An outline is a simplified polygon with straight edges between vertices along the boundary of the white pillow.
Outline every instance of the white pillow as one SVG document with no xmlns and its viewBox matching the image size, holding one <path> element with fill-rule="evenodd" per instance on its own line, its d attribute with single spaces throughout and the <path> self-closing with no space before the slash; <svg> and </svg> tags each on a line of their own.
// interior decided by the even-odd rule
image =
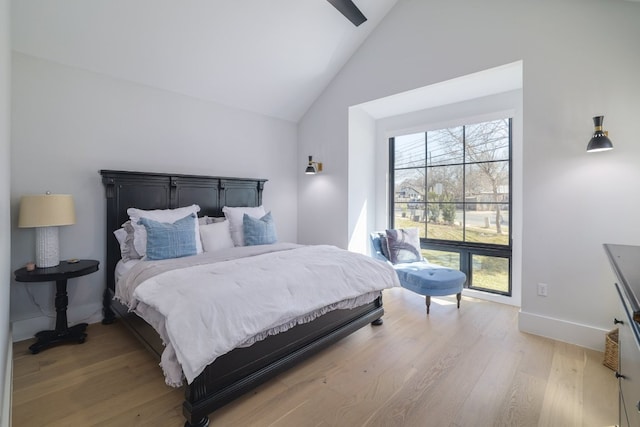
<svg viewBox="0 0 640 427">
<path fill-rule="evenodd" d="M 124 228 L 119 228 L 113 232 L 120 246 L 120 249 L 122 253 L 124 251 L 127 234 Z"/>
<path fill-rule="evenodd" d="M 132 225 L 130 219 L 123 224 L 121 228 L 113 232 L 119 244 L 121 256 L 121 259 L 125 262 L 136 259 L 140 259 L 142 258 L 135 249 L 134 244 L 134 229 Z"/>
<path fill-rule="evenodd" d="M 217 250 L 232 248 L 234 247 L 234 243 L 231 237 L 229 223 L 229 221 L 220 222 L 216 222 L 209 224 L 200 226 L 200 235 L 204 251 L 209 252 Z"/>
<path fill-rule="evenodd" d="M 147 218 L 158 222 L 167 223 L 172 223 L 192 213 L 196 214 L 200 211 L 200 207 L 194 204 L 190 206 L 173 209 L 157 210 L 143 210 L 135 208 L 128 208 L 126 213 L 130 216 L 131 223 L 134 228 L 134 247 L 140 256 L 146 256 L 147 237 L 146 230 L 142 224 L 138 224 L 139 218 Z M 198 254 L 203 252 L 202 244 L 200 240 L 199 225 L 198 221 L 194 221 L 195 224 L 194 229 L 196 244 L 196 250 Z"/>
<path fill-rule="evenodd" d="M 263 206 L 253 207 L 232 207 L 224 206 L 222 211 L 229 222 L 232 240 L 233 240 L 235 246 L 244 246 L 243 217 L 245 213 L 254 218 L 262 218 L 266 213 Z"/>
<path fill-rule="evenodd" d="M 120 244 L 120 248 L 122 249 L 124 247 L 124 243 L 127 239 L 127 232 L 123 230 L 125 229 L 123 228 L 118 228 L 117 230 L 112 233 L 115 234 L 116 238 Z"/>
</svg>

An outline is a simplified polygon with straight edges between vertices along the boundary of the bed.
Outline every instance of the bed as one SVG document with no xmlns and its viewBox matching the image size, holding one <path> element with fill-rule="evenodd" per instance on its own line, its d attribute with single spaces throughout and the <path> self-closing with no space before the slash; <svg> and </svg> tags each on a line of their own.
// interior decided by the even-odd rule
<svg viewBox="0 0 640 427">
<path fill-rule="evenodd" d="M 107 284 L 103 300 L 103 324 L 111 324 L 117 317 L 133 332 L 150 351 L 160 358 L 164 349 L 163 342 L 157 332 L 147 323 L 114 298 L 115 292 L 115 270 L 121 257 L 120 246 L 112 233 L 129 219 L 127 209 L 131 207 L 148 210 L 157 209 L 169 209 L 196 204 L 200 207 L 199 216 L 223 217 L 223 206 L 256 207 L 262 205 L 262 193 L 266 180 L 209 176 L 101 170 L 106 199 L 106 266 Z M 383 313 L 382 293 L 378 292 L 372 301 L 354 308 L 331 310 L 306 323 L 298 324 L 283 332 L 268 336 L 247 347 L 236 348 L 218 357 L 185 386 L 183 413 L 186 419 L 185 426 L 208 426 L 208 415 L 218 408 L 304 359 L 368 324 L 381 325 Z"/>
</svg>

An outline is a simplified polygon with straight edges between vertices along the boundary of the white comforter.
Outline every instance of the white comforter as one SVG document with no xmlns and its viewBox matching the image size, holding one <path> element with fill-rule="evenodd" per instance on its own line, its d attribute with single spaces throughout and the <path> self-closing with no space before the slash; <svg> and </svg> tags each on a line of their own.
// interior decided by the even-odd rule
<svg viewBox="0 0 640 427">
<path fill-rule="evenodd" d="M 214 252 L 174 260 L 141 262 L 126 273 L 118 282 L 116 297 L 151 323 L 162 336 L 166 346 L 161 362 L 168 384 L 176 386 L 182 384 L 182 373 L 189 383 L 202 372 L 204 368 L 218 357 L 239 346 L 248 345 L 271 334 L 311 320 L 327 311 L 338 308 L 350 308 L 367 303 L 376 298 L 382 289 L 399 286 L 397 275 L 390 266 L 363 255 L 329 246 L 303 246 L 291 244 L 270 245 L 234 248 L 223 253 Z"/>
</svg>

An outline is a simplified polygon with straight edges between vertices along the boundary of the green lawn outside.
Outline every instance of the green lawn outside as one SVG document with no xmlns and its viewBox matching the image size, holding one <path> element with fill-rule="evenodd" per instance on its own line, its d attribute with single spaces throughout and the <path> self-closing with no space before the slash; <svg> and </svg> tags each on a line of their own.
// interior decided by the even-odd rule
<svg viewBox="0 0 640 427">
<path fill-rule="evenodd" d="M 485 256 L 473 255 L 473 286 L 502 292 L 508 292 L 509 288 L 509 279 L 508 275 L 509 269 L 509 263 L 508 259 L 504 258 Z"/>
<path fill-rule="evenodd" d="M 482 256 L 474 255 L 473 276 L 473 287 L 503 292 L 508 292 L 509 288 L 508 265 L 508 260 L 504 258 Z M 466 232 L 467 241 L 474 242 L 508 245 L 508 227 L 502 227 L 503 234 L 499 235 L 495 232 L 495 228 L 491 229 L 467 227 Z M 459 269 L 459 253 L 422 249 L 423 255 L 429 262 L 451 268 Z M 445 240 L 461 241 L 463 235 L 461 226 L 428 223 L 430 237 Z M 419 229 L 421 238 L 425 238 L 425 223 L 412 221 L 408 218 L 395 217 L 395 228 L 408 228 L 415 227 Z"/>
<path fill-rule="evenodd" d="M 466 241 L 471 242 L 507 245 L 509 237 L 509 230 L 507 226 L 502 226 L 502 234 L 497 234 L 495 227 L 490 228 L 486 228 L 467 226 L 466 231 Z M 443 240 L 462 241 L 463 237 L 463 230 L 461 226 L 457 225 L 447 225 L 443 224 L 427 223 L 429 230 L 429 237 Z M 420 230 L 420 237 L 424 238 L 426 230 L 424 222 L 417 222 L 413 221 L 408 218 L 396 217 L 395 220 L 396 228 L 406 228 L 415 227 Z"/>
</svg>

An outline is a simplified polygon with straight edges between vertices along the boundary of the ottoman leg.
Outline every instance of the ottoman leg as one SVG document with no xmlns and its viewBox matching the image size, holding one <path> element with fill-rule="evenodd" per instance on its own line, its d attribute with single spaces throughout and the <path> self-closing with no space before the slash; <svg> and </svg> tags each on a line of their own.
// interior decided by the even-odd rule
<svg viewBox="0 0 640 427">
<path fill-rule="evenodd" d="M 457 302 L 457 306 L 458 310 L 460 308 L 461 294 L 462 293 L 458 293 L 456 294 Z"/>
<path fill-rule="evenodd" d="M 430 308 L 431 298 L 429 295 L 425 295 L 426 309 L 427 307 L 427 314 L 431 313 L 430 312 Z"/>
</svg>

